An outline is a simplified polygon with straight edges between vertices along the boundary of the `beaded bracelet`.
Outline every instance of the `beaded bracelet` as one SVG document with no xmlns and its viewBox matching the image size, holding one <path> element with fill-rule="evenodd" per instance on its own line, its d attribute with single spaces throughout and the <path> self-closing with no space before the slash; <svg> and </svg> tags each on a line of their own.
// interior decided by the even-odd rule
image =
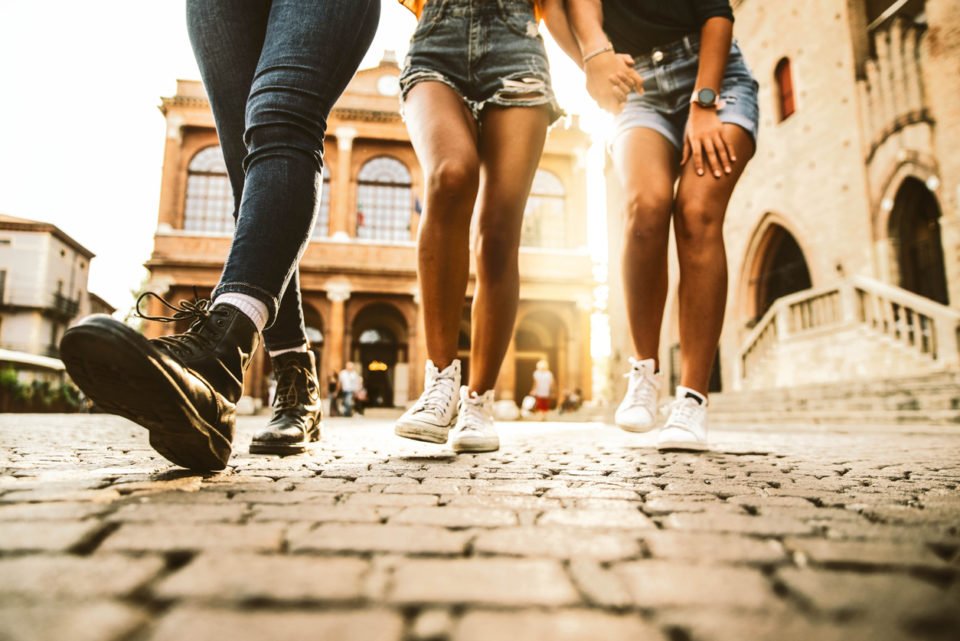
<svg viewBox="0 0 960 641">
<path fill-rule="evenodd" d="M 587 54 L 582 57 L 582 64 L 584 65 L 591 59 L 603 53 L 611 52 L 615 49 L 612 44 L 608 43 L 607 45 L 599 49 L 593 51 Z"/>
</svg>

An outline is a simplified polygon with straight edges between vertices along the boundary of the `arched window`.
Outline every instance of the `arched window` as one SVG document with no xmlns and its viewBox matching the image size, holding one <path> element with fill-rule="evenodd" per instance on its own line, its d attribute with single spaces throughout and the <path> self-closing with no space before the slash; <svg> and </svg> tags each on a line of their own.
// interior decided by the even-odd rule
<svg viewBox="0 0 960 641">
<path fill-rule="evenodd" d="M 232 234 L 234 227 L 233 215 L 235 206 L 233 194 L 220 146 L 210 146 L 199 151 L 191 160 L 188 167 L 187 183 L 183 229 L 189 231 L 193 231 Z"/>
<path fill-rule="evenodd" d="M 411 176 L 406 166 L 394 158 L 386 156 L 381 156 L 368 161 L 358 172 L 357 238 L 390 242 L 409 240 L 412 209 Z"/>
<path fill-rule="evenodd" d="M 324 164 L 323 169 L 323 178 L 320 204 L 315 226 L 312 236 L 315 238 L 322 238 L 329 235 L 330 194 L 330 189 L 331 179 L 328 167 Z"/>
<path fill-rule="evenodd" d="M 562 248 L 566 246 L 566 228 L 565 187 L 557 176 L 547 170 L 537 170 L 526 206 L 523 220 L 521 240 L 521 245 L 548 248 Z"/>
<path fill-rule="evenodd" d="M 775 70 L 775 79 L 778 93 L 779 109 L 779 120 L 783 121 L 796 111 L 791 66 L 789 58 L 784 57 L 778 63 Z"/>
</svg>

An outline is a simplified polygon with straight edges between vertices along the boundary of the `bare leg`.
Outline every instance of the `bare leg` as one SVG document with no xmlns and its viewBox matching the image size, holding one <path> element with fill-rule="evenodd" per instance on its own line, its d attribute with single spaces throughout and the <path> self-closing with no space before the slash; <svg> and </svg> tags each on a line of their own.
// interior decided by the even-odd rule
<svg viewBox="0 0 960 641">
<path fill-rule="evenodd" d="M 668 286 L 668 270 L 667 251 L 670 218 L 674 200 L 674 185 L 678 172 L 679 154 L 670 142 L 654 129 L 634 128 L 618 138 L 613 150 L 614 162 L 625 196 L 626 203 L 621 264 L 627 315 L 636 356 L 640 360 L 651 358 L 658 362 L 659 343 L 662 319 Z"/>
<path fill-rule="evenodd" d="M 731 164 L 732 172 L 718 179 L 708 174 L 697 176 L 691 161 L 682 168 L 677 194 L 675 224 L 678 255 L 680 266 L 679 302 L 679 325 L 681 349 L 681 384 L 706 395 L 723 323 L 728 282 L 726 257 L 722 229 L 726 209 L 733 190 L 754 150 L 752 138 L 741 128 L 731 124 L 723 124 L 724 135 L 728 145 L 733 147 L 738 162 Z"/>
<path fill-rule="evenodd" d="M 418 234 L 418 277 L 424 314 L 427 354 L 439 369 L 444 370 L 456 356 L 460 320 L 469 272 L 469 245 L 470 223 L 479 184 L 479 161 L 477 151 L 477 129 L 472 116 L 460 97 L 449 86 L 436 82 L 422 82 L 410 89 L 405 104 L 406 123 L 414 149 L 426 177 L 426 190 L 423 214 Z"/>
<path fill-rule="evenodd" d="M 481 394 L 494 387 L 501 364 L 512 336 L 518 303 L 519 289 L 518 254 L 524 209 L 543 148 L 549 116 L 546 108 L 515 107 L 511 108 L 487 107 L 480 142 L 481 185 L 479 198 L 477 235 L 475 248 L 477 259 L 477 282 L 472 309 L 472 325 L 470 391 Z"/>
</svg>

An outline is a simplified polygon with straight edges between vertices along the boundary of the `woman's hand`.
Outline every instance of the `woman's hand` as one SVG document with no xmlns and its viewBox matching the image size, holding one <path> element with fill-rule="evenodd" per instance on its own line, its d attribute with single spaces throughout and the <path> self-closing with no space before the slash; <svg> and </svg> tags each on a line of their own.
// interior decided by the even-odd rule
<svg viewBox="0 0 960 641">
<path fill-rule="evenodd" d="M 704 158 L 714 177 L 718 179 L 732 171 L 731 163 L 736 161 L 735 154 L 724 138 L 723 127 L 715 108 L 704 108 L 693 102 L 691 106 L 685 133 L 682 165 L 692 158 L 697 175 L 704 175 Z"/>
<path fill-rule="evenodd" d="M 616 53 L 609 51 L 591 57 L 584 65 L 586 76 L 588 92 L 601 108 L 614 114 L 619 113 L 623 108 L 623 104 L 631 90 L 642 92 L 642 79 L 632 66 L 633 60 L 629 55 Z"/>
</svg>

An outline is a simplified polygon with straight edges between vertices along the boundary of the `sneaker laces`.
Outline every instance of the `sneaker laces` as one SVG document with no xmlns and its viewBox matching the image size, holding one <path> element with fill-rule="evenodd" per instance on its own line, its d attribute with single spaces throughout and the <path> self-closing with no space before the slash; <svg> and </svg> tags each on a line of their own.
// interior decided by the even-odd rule
<svg viewBox="0 0 960 641">
<path fill-rule="evenodd" d="M 624 377 L 629 379 L 627 394 L 627 398 L 630 405 L 639 405 L 648 407 L 656 402 L 659 387 L 659 383 L 652 373 L 643 369 L 636 369 L 624 374 Z"/>
<path fill-rule="evenodd" d="M 432 413 L 436 418 L 441 418 L 447 410 L 455 396 L 456 383 L 453 374 L 445 374 L 441 372 L 436 372 L 431 379 L 429 385 L 419 399 L 415 411 Z"/>
<path fill-rule="evenodd" d="M 135 313 L 138 317 L 148 320 L 165 323 L 177 322 L 185 320 L 190 322 L 190 327 L 186 333 L 167 336 L 155 339 L 171 348 L 175 352 L 189 352 L 193 343 L 202 348 L 209 349 L 213 347 L 214 339 L 201 331 L 205 323 L 215 312 L 209 299 L 200 299 L 194 287 L 194 301 L 181 299 L 176 307 L 162 297 L 151 291 L 144 292 L 138 297 L 135 308 Z M 153 297 L 163 305 L 174 312 L 172 316 L 151 316 L 143 313 L 140 308 L 142 300 L 149 297 Z"/>
<path fill-rule="evenodd" d="M 669 407 L 669 419 L 666 427 L 677 427 L 689 432 L 694 433 L 688 426 L 698 420 L 698 413 L 703 410 L 703 406 L 695 400 L 691 398 L 680 398 L 673 401 Z"/>
<path fill-rule="evenodd" d="M 474 392 L 461 399 L 459 410 L 462 422 L 461 432 L 481 432 L 481 426 L 485 425 L 490 421 L 491 413 L 487 407 L 486 396 Z"/>
</svg>

